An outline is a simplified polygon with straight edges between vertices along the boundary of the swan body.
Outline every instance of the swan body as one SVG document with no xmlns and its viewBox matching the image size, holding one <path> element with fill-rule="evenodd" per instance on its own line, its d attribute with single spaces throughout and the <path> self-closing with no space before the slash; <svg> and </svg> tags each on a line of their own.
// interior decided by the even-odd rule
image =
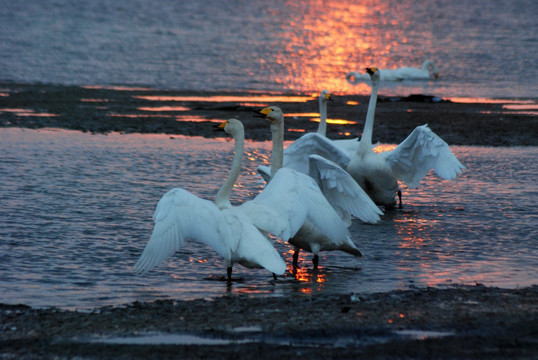
<svg viewBox="0 0 538 360">
<path fill-rule="evenodd" d="M 314 209 L 324 214 L 318 219 L 308 219 L 301 226 L 298 232 L 288 240 L 296 249 L 294 256 L 294 266 L 297 266 L 298 250 L 301 249 L 312 252 L 314 256 L 314 268 L 317 268 L 320 251 L 340 250 L 356 256 L 361 256 L 360 252 L 352 241 L 347 229 L 351 222 L 350 214 L 361 217 L 371 222 L 375 222 L 379 220 L 380 211 L 346 172 L 333 162 L 316 155 L 309 157 L 308 171 L 312 170 L 313 177 L 307 175 L 303 172 L 283 166 L 283 143 L 284 117 L 281 109 L 275 106 L 261 109 L 260 113 L 270 122 L 273 140 L 273 144 L 270 173 L 268 187 L 284 173 L 288 177 L 295 177 L 299 178 L 311 187 L 312 191 L 319 203 Z M 335 236 L 327 233 L 323 228 L 330 218 L 342 231 L 343 236 Z M 349 182 L 340 182 L 335 174 L 341 176 Z M 311 135 L 321 137 L 330 143 L 330 140 L 316 133 Z M 305 202 L 307 198 L 301 198 L 300 201 Z M 369 206 L 363 207 L 363 202 Z M 339 221 L 334 220 L 336 215 Z"/>
<path fill-rule="evenodd" d="M 198 240 L 214 249 L 217 253 L 226 259 L 228 268 L 228 281 L 230 281 L 233 263 L 238 263 L 246 267 L 255 268 L 263 267 L 274 274 L 283 275 L 286 269 L 286 264 L 263 232 L 271 231 L 279 235 L 283 233 L 286 223 L 272 209 L 261 206 L 251 210 L 252 214 L 247 214 L 239 207 L 233 207 L 229 200 L 231 190 L 239 175 L 244 145 L 244 131 L 242 123 L 235 119 L 230 119 L 220 126 L 235 139 L 235 151 L 230 174 L 220 189 L 214 202 L 200 198 L 181 188 L 175 188 L 167 192 L 159 201 L 153 216 L 155 225 L 151 236 L 143 252 L 134 267 L 135 273 L 146 273 L 184 246 L 188 238 Z M 260 227 L 256 226 L 252 218 L 266 218 L 256 222 Z"/>
<path fill-rule="evenodd" d="M 349 173 L 371 198 L 377 204 L 383 206 L 387 209 L 396 206 L 395 194 L 399 195 L 401 207 L 401 192 L 397 181 L 402 181 L 412 188 L 418 187 L 420 182 L 431 169 L 443 179 L 451 180 L 457 177 L 465 168 L 454 155 L 447 144 L 426 125 L 419 126 L 400 144 L 392 151 L 380 153 L 373 152 L 372 138 L 375 110 L 380 79 L 379 69 L 373 67 L 366 69 L 372 81 L 372 90 L 362 137 L 356 153 L 346 159 L 346 152 L 339 151 L 336 147 L 331 148 L 331 144 L 326 142 L 322 145 L 310 143 L 307 151 L 302 151 L 290 152 L 290 159 L 296 156 L 295 161 L 300 162 L 300 158 L 305 156 L 305 152 L 309 154 L 319 154 L 339 164 Z"/>
<path fill-rule="evenodd" d="M 372 92 L 369 103 L 363 133 L 358 150 L 350 160 L 346 169 L 350 174 L 363 188 L 377 204 L 382 205 L 386 208 L 394 207 L 395 203 L 394 194 L 399 194 L 401 207 L 401 192 L 398 186 L 398 180 L 403 181 L 412 188 L 416 188 L 422 179 L 432 168 L 442 178 L 452 180 L 465 168 L 454 155 L 446 142 L 445 142 L 425 125 L 415 128 L 411 134 L 396 148 L 390 152 L 376 153 L 372 151 L 372 135 L 380 76 L 378 68 L 373 67 L 366 70 L 372 81 Z"/>
<path fill-rule="evenodd" d="M 436 80 L 439 76 L 439 72 L 434 63 L 430 60 L 425 60 L 420 68 L 410 67 L 405 67 L 394 69 L 388 69 L 378 70 L 380 73 L 380 81 L 392 81 L 415 80 L 429 80 L 433 77 Z M 369 81 L 370 77 L 366 74 L 352 71 L 346 74 L 346 78 L 348 82 L 355 85 L 360 82 Z"/>
</svg>

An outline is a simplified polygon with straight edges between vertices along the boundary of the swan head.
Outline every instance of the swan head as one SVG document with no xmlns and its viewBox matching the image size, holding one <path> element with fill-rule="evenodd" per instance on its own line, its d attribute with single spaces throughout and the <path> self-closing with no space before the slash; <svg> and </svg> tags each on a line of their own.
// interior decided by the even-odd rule
<svg viewBox="0 0 538 360">
<path fill-rule="evenodd" d="M 439 72 L 437 68 L 434 63 L 430 60 L 425 60 L 422 65 L 422 70 L 428 71 L 432 71 L 431 72 L 435 79 L 438 79 L 439 77 Z"/>
<path fill-rule="evenodd" d="M 320 101 L 323 102 L 332 101 L 331 93 L 327 90 L 322 90 L 320 94 Z"/>
<path fill-rule="evenodd" d="M 275 106 L 269 106 L 259 111 L 260 114 L 267 120 L 272 124 L 277 124 L 275 123 L 283 122 L 284 116 L 282 111 L 279 107 Z"/>
<path fill-rule="evenodd" d="M 380 79 L 380 71 L 378 68 L 374 67 L 369 67 L 365 69 L 371 79 L 373 84 L 375 84 L 379 83 Z"/>
<path fill-rule="evenodd" d="M 232 118 L 225 121 L 218 125 L 218 128 L 223 130 L 234 138 L 238 136 L 244 136 L 244 127 L 242 123 L 242 122 L 237 119 Z"/>
</svg>

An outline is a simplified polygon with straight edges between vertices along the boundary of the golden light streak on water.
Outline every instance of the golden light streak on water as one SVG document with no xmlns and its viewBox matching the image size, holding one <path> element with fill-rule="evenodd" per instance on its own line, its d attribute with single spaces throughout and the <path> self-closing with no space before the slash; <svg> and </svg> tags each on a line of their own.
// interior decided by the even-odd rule
<svg viewBox="0 0 538 360">
<path fill-rule="evenodd" d="M 155 112 L 162 111 L 187 111 L 191 110 L 190 108 L 182 106 L 159 106 L 157 107 L 139 107 L 138 110 L 143 111 L 157 111 Z"/>
<path fill-rule="evenodd" d="M 134 98 L 152 101 L 165 101 L 188 102 L 261 102 L 265 103 L 284 102 L 295 102 L 299 103 L 306 102 L 312 99 L 312 97 L 306 96 L 296 96 L 274 95 L 249 95 L 245 96 L 231 95 L 197 96 L 166 96 L 153 95 L 149 96 L 134 96 Z"/>
<path fill-rule="evenodd" d="M 380 144 L 374 148 L 373 151 L 377 153 L 381 153 L 383 152 L 390 151 L 396 148 L 398 146 L 395 144 Z"/>
</svg>

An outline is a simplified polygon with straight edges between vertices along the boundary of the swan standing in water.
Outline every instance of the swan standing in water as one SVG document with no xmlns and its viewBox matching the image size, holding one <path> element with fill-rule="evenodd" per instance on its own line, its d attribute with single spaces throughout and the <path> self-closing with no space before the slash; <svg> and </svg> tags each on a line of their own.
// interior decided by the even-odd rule
<svg viewBox="0 0 538 360">
<path fill-rule="evenodd" d="M 380 73 L 380 81 L 392 81 L 415 80 L 429 80 L 433 77 L 436 80 L 439 76 L 439 72 L 434 63 L 430 60 L 425 60 L 420 68 L 410 67 L 405 67 L 394 69 L 386 69 L 378 70 Z M 361 82 L 370 80 L 368 74 L 360 73 L 352 71 L 346 74 L 346 78 L 348 82 L 355 85 Z"/>
<path fill-rule="evenodd" d="M 310 132 L 303 135 L 296 140 L 285 149 L 283 153 L 283 166 L 288 167 L 309 175 L 309 163 L 308 155 L 310 155 L 309 149 L 312 147 L 318 150 L 315 154 L 326 157 L 321 149 L 325 149 L 332 152 L 335 146 L 350 155 L 355 153 L 359 143 L 358 138 L 350 139 L 343 139 L 331 140 L 326 136 L 327 122 L 327 103 L 332 100 L 332 96 L 328 90 L 321 90 L 319 98 L 320 122 L 316 132 Z M 256 169 L 267 183 L 270 178 L 270 167 L 261 165 Z M 307 156 L 301 156 L 302 151 Z M 331 153 L 330 158 L 335 156 Z"/>
<path fill-rule="evenodd" d="M 329 143 L 325 143 L 321 146 L 311 146 L 307 149 L 299 148 L 289 153 L 290 158 L 300 159 L 311 154 L 319 154 L 333 161 L 345 169 L 360 185 L 376 204 L 383 206 L 387 209 L 393 208 L 396 204 L 395 195 L 398 194 L 402 207 L 401 192 L 397 181 L 402 181 L 412 188 L 416 188 L 431 169 L 443 179 L 453 180 L 465 168 L 452 153 L 447 143 L 429 129 L 427 125 L 420 126 L 414 129 L 406 139 L 392 151 L 380 153 L 375 153 L 372 148 L 372 135 L 380 78 L 379 70 L 373 67 L 366 69 L 372 81 L 372 90 L 369 102 L 363 133 L 356 153 L 350 157 L 344 152 Z"/>
<path fill-rule="evenodd" d="M 231 119 L 218 126 L 232 136 L 235 142 L 231 172 L 218 192 L 214 203 L 196 196 L 181 188 L 175 188 L 166 193 L 159 201 L 153 216 L 155 224 L 152 234 L 143 252 L 133 268 L 136 273 L 148 272 L 186 244 L 186 239 L 196 239 L 211 247 L 227 261 L 227 280 L 231 281 L 233 263 L 239 263 L 246 267 L 257 268 L 263 267 L 274 274 L 281 275 L 285 273 L 286 264 L 269 240 L 259 229 L 281 235 L 286 225 L 278 214 L 262 205 L 250 208 L 251 213 L 247 214 L 239 207 L 233 207 L 230 202 L 230 193 L 239 175 L 244 145 L 244 131 L 242 123 L 235 119 Z M 260 218 L 255 226 L 253 220 L 256 216 Z"/>
<path fill-rule="evenodd" d="M 311 187 L 318 200 L 319 204 L 313 209 L 321 215 L 318 219 L 308 219 L 296 234 L 288 240 L 294 247 L 293 264 L 297 268 L 299 248 L 314 253 L 313 261 L 314 269 L 318 267 L 320 251 L 340 250 L 356 256 L 362 255 L 350 238 L 347 228 L 351 223 L 351 214 L 370 222 L 377 222 L 382 213 L 346 172 L 335 164 L 319 156 L 310 156 L 309 161 L 310 173 L 317 173 L 312 177 L 298 171 L 283 166 L 284 116 L 281 109 L 275 106 L 263 108 L 260 112 L 270 124 L 272 136 L 271 174 L 268 187 L 272 186 L 275 180 L 283 175 L 287 178 L 301 178 L 302 186 Z M 328 219 L 334 218 L 337 212 L 342 219 L 340 227 L 347 230 L 339 236 L 332 235 L 323 230 Z M 304 202 L 313 200 L 302 197 L 298 200 Z M 333 219 L 334 223 L 339 223 Z"/>
<path fill-rule="evenodd" d="M 398 193 L 401 208 L 401 192 L 398 185 L 398 180 L 405 182 L 410 188 L 416 188 L 431 169 L 443 179 L 452 180 L 465 168 L 454 155 L 451 151 L 447 143 L 438 136 L 425 125 L 415 128 L 407 138 L 392 151 L 376 153 L 372 150 L 372 137 L 379 82 L 379 72 L 377 68 L 373 67 L 366 69 L 372 80 L 372 91 L 368 107 L 366 119 L 358 150 L 348 163 L 347 170 L 369 195 L 376 204 L 381 205 L 388 209 L 395 206 L 395 193 Z"/>
</svg>

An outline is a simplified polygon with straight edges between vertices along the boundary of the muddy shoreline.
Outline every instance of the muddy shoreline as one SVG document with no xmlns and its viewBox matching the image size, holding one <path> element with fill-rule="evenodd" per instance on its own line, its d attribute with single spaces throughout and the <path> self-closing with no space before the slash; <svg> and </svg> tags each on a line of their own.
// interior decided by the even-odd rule
<svg viewBox="0 0 538 360">
<path fill-rule="evenodd" d="M 255 110 L 267 105 L 278 105 L 288 114 L 318 113 L 318 100 L 309 94 L 209 93 L 144 89 L 102 88 L 88 88 L 76 86 L 0 83 L 0 127 L 47 128 L 61 128 L 93 133 L 158 133 L 208 137 L 223 136 L 213 132 L 214 121 L 236 117 L 245 123 L 246 137 L 253 140 L 269 140 L 270 134 L 265 123 L 253 116 Z M 538 116 L 503 108 L 503 103 L 456 103 L 426 95 L 412 96 L 406 98 L 384 97 L 381 90 L 376 112 L 376 121 L 373 141 L 385 143 L 399 143 L 417 126 L 427 124 L 450 145 L 517 146 L 538 146 Z M 329 119 L 355 120 L 356 124 L 328 125 L 328 136 L 332 138 L 343 138 L 360 136 L 368 104 L 368 96 L 336 96 L 328 108 Z M 307 116 L 297 116 L 286 119 L 286 139 L 292 140 L 302 135 L 302 131 L 315 131 L 318 125 Z M 284 98 L 269 102 L 250 99 L 261 95 L 284 95 Z M 306 102 L 293 102 L 289 96 L 307 96 Z M 229 97 L 221 101 L 208 100 L 224 95 Z M 159 101 L 147 99 L 147 96 L 163 98 Z M 181 101 L 174 101 L 169 97 L 183 97 Z"/>
<path fill-rule="evenodd" d="M 268 298 L 231 295 L 208 300 L 177 301 L 166 300 L 95 309 L 89 313 L 56 309 L 33 309 L 23 305 L 0 305 L 0 322 L 1 326 L 0 353 L 2 359 L 86 358 L 91 359 L 233 358 L 250 359 L 290 359 L 298 356 L 314 359 L 341 358 L 368 358 L 399 359 L 404 358 L 529 359 L 538 357 L 538 286 L 510 290 L 478 285 L 474 286 L 455 286 L 447 288 L 428 288 L 363 295 L 358 294 L 302 296 L 291 298 Z M 115 338 L 138 336 L 187 334 L 197 336 L 198 342 L 175 342 L 164 344 L 122 343 Z M 211 344 L 215 340 L 225 341 L 221 344 Z"/>
</svg>

